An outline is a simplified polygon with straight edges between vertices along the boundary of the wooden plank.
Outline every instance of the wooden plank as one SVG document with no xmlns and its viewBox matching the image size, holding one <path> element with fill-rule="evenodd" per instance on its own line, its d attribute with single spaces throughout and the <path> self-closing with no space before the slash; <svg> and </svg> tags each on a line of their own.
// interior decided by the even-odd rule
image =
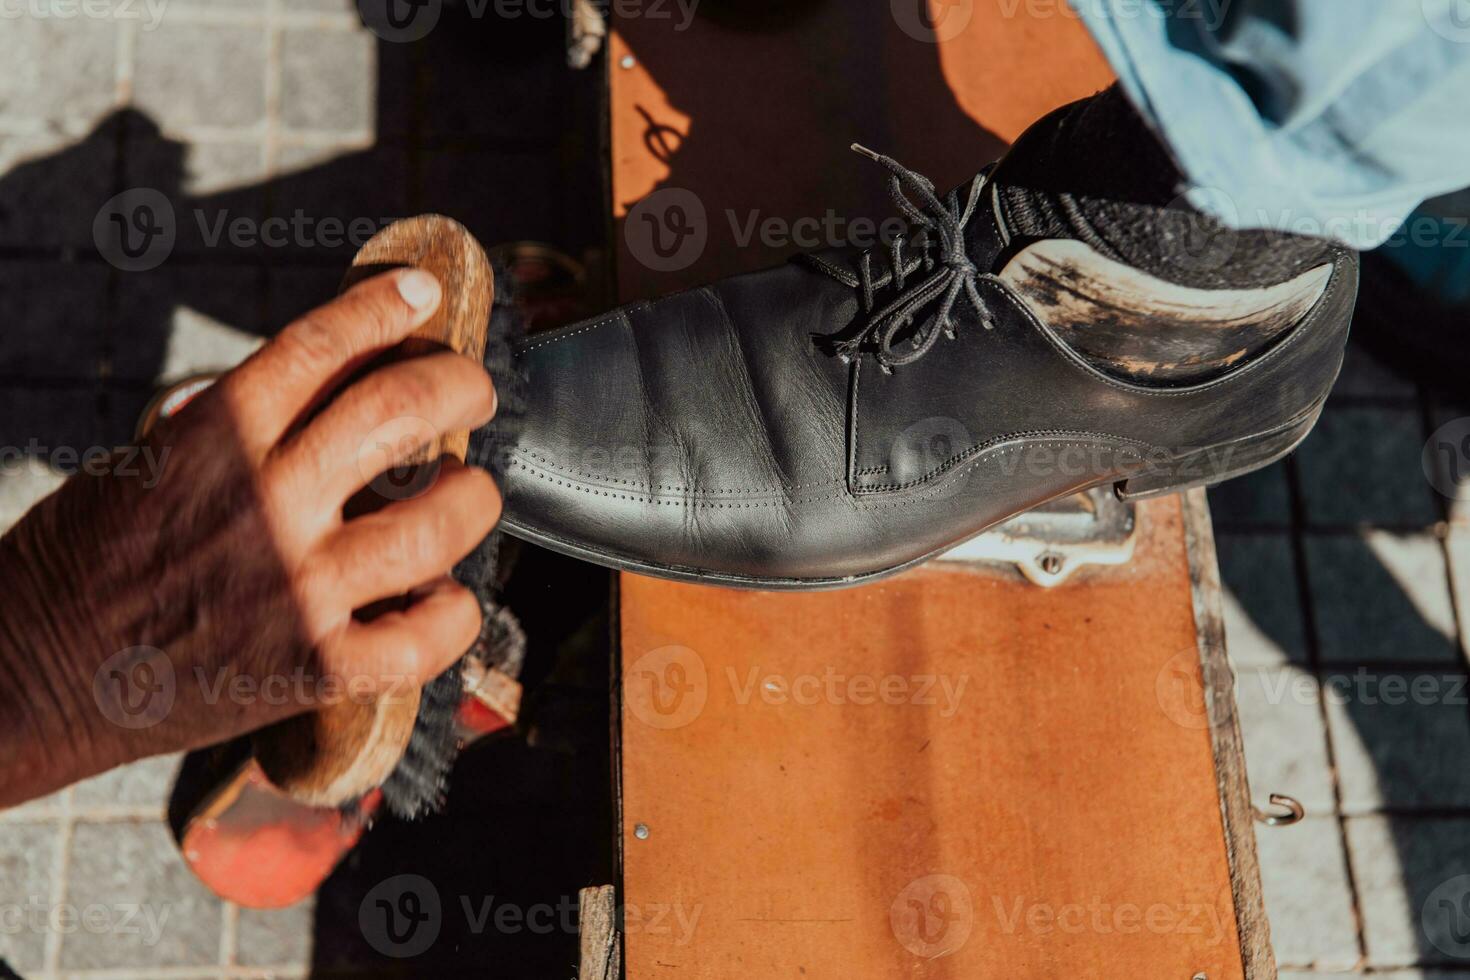
<svg viewBox="0 0 1470 980">
<path fill-rule="evenodd" d="M 933 565 L 878 585 L 837 593 L 794 595 L 719 590 L 622 577 L 624 882 L 629 905 L 666 907 L 698 922 L 693 935 L 629 931 L 626 950 L 630 978 L 748 976 L 996 978 L 1244 976 L 1210 728 L 1205 723 L 1181 502 L 1169 497 L 1142 508 L 1140 550 L 1131 564 L 1046 591 L 1015 577 Z"/>
<path fill-rule="evenodd" d="M 1143 506 L 1136 560 L 1046 592 L 1009 573 L 932 565 L 863 589 L 804 595 L 741 592 L 620 577 L 620 783 L 626 973 L 630 977 L 988 978 L 1122 977 L 1272 980 L 1231 692 L 1217 634 L 1196 624 L 1211 602 L 1192 586 L 1211 587 L 1207 515 L 1173 497 Z M 779 30 L 750 31 L 642 17 L 615 20 L 610 63 L 611 178 L 623 299 L 636 299 L 777 261 L 804 246 L 740 232 L 765 219 L 885 217 L 892 213 L 881 176 L 846 150 L 854 139 L 892 154 L 948 186 L 968 178 L 1038 115 L 1108 84 L 1108 68 L 1061 6 L 949 1 L 931 11 L 945 38 L 924 40 L 906 0 L 838 4 L 828 0 Z M 705 243 L 685 266 L 655 269 L 641 261 L 625 222 L 634 203 L 667 188 L 691 190 L 702 208 Z M 943 18 L 969 10 L 970 22 L 952 35 Z"/>
</svg>

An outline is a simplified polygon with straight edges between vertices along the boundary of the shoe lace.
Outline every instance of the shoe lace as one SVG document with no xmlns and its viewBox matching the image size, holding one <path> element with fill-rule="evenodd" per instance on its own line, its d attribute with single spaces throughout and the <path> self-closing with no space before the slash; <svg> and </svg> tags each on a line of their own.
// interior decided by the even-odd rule
<svg viewBox="0 0 1470 980">
<path fill-rule="evenodd" d="M 963 208 L 956 189 L 941 200 L 932 181 L 892 159 L 854 142 L 852 149 L 880 164 L 890 173 L 890 190 L 895 203 L 909 223 L 913 238 L 899 234 L 886 246 L 887 269 L 874 276 L 874 248 L 865 249 L 857 256 L 856 273 L 815 255 L 804 256 L 804 261 L 852 288 L 860 289 L 865 322 L 849 336 L 818 335 L 816 341 L 847 363 L 868 348 L 884 373 L 924 357 L 933 347 L 940 335 L 955 339 L 954 313 L 962 298 L 977 312 L 985 329 L 994 327 L 976 289 L 980 272 L 966 253 L 964 232 L 992 168 L 987 167 L 972 182 Z M 940 300 L 934 315 L 909 337 L 908 349 L 895 349 L 896 340 L 934 300 Z M 877 292 L 891 285 L 898 295 L 877 309 Z"/>
</svg>

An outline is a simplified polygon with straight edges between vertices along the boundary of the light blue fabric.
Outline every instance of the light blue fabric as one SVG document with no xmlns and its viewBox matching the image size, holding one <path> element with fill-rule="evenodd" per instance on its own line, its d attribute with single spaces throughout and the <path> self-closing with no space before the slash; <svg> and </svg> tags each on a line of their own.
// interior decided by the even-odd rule
<svg viewBox="0 0 1470 980">
<path fill-rule="evenodd" d="M 1267 228 L 1331 236 L 1362 250 L 1387 241 L 1420 202 L 1470 185 L 1470 0 L 1070 0 L 1115 69 L 1128 96 L 1163 135 L 1190 182 L 1189 202 L 1237 228 Z"/>
</svg>

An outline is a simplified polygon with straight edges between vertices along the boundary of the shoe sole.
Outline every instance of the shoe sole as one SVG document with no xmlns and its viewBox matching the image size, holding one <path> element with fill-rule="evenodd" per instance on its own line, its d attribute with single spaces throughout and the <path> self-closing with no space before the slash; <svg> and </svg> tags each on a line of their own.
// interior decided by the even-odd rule
<svg viewBox="0 0 1470 980">
<path fill-rule="evenodd" d="M 1052 500 L 1111 483 L 1120 498 L 1127 501 L 1148 499 L 1198 487 L 1211 487 L 1270 465 L 1292 453 L 1312 430 L 1323 409 L 1320 401 L 1304 414 L 1280 427 L 1182 456 L 1149 475 L 1121 480 L 1105 480 L 1058 496 Z M 710 572 L 619 557 L 590 549 L 505 519 L 499 526 L 513 536 L 552 551 L 609 568 L 691 584 L 766 591 L 825 591 L 872 583 L 901 573 L 939 556 L 989 529 L 985 528 L 968 537 L 896 566 L 856 576 L 821 578 L 771 578 Z M 1227 464 L 1216 473 L 1201 476 L 1201 471 L 1217 465 L 1223 456 Z"/>
</svg>

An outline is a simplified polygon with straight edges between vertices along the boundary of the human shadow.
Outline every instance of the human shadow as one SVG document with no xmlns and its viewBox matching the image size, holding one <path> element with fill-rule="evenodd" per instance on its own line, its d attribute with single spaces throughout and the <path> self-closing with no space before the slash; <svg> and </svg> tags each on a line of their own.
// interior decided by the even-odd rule
<svg viewBox="0 0 1470 980">
<path fill-rule="evenodd" d="M 5 461 L 41 464 L 62 472 L 87 447 L 129 444 L 140 413 L 161 383 L 197 371 L 228 369 L 251 346 L 335 294 L 353 253 L 380 227 L 398 217 L 435 210 L 462 221 L 486 247 L 517 240 L 547 240 L 575 256 L 600 246 L 605 236 L 600 171 L 599 93 L 595 73 L 566 70 L 561 17 L 496 18 L 494 7 L 449 4 L 435 30 L 411 44 L 380 40 L 375 46 L 373 137 L 368 146 L 291 149 L 275 175 L 205 192 L 194 191 L 192 147 L 171 138 L 152 117 L 131 108 L 111 113 L 66 148 L 19 164 L 0 176 L 0 444 L 12 448 Z M 315 897 L 311 963 L 314 973 L 466 972 L 541 978 L 574 973 L 579 939 L 559 913 L 580 887 L 612 881 L 607 669 L 607 572 L 525 548 L 519 587 L 512 582 L 507 597 L 532 635 L 523 680 L 527 693 L 519 734 L 491 738 L 469 750 L 455 768 L 447 812 L 414 825 L 384 818 Z M 427 954 L 405 963 L 366 943 L 360 915 L 365 896 L 379 883 L 400 873 L 428 876 L 444 903 L 443 935 Z M 552 929 L 504 927 L 496 916 L 506 903 L 523 911 L 546 906 L 559 910 Z M 34 493 L 8 464 L 0 473 L 0 500 Z M 299 910 L 259 915 L 288 929 L 299 928 Z"/>
<path fill-rule="evenodd" d="M 1376 516 L 1374 503 L 1352 499 L 1344 506 L 1363 515 L 1353 522 L 1332 524 L 1323 518 L 1324 464 L 1345 434 L 1329 425 L 1309 438 L 1296 457 L 1213 492 L 1223 583 L 1244 618 L 1238 625 L 1246 664 L 1237 668 L 1237 696 L 1274 740 L 1256 743 L 1277 757 L 1263 761 L 1278 785 L 1253 772 L 1252 790 L 1260 807 L 1271 792 L 1302 797 L 1310 816 L 1338 823 L 1344 835 L 1324 834 L 1322 821 L 1298 829 L 1260 827 L 1263 858 L 1268 898 L 1280 895 L 1289 932 L 1278 937 L 1284 967 L 1406 963 L 1432 968 L 1463 968 L 1470 959 L 1465 901 L 1470 890 L 1470 837 L 1466 833 L 1470 788 L 1462 763 L 1470 738 L 1466 667 L 1444 565 L 1436 522 L 1449 514 L 1419 470 L 1412 445 L 1393 457 L 1400 469 L 1374 476 L 1408 501 L 1399 518 Z M 1405 389 L 1403 379 L 1380 375 L 1387 394 L 1352 389 L 1334 396 L 1327 411 L 1419 418 L 1426 438 L 1442 417 L 1467 411 Z M 1327 882 L 1308 907 L 1287 877 Z M 1268 666 L 1249 634 L 1265 639 L 1278 665 Z M 1316 964 L 1301 959 L 1310 948 L 1323 956 Z M 1409 921 L 1391 918 L 1401 901 Z"/>
</svg>

